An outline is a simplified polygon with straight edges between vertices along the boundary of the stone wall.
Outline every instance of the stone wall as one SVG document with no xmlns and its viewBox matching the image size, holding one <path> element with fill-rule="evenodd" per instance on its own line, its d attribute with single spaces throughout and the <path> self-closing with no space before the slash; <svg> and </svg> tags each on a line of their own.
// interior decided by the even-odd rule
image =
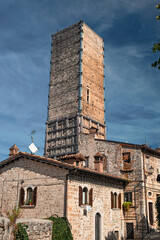
<svg viewBox="0 0 160 240">
<path fill-rule="evenodd" d="M 53 222 L 49 220 L 33 219 L 17 219 L 16 223 L 22 223 L 28 226 L 27 231 L 27 232 L 29 239 L 30 240 L 51 240 L 52 238 L 52 232 Z M 0 239 L 3 240 L 11 240 L 11 226 L 9 226 L 9 220 L 7 219 L 8 218 L 0 217 Z"/>
<path fill-rule="evenodd" d="M 79 69 L 79 55 L 80 41 L 79 24 L 77 23 L 53 35 L 52 42 L 51 68 L 50 84 L 49 103 L 49 110 L 48 121 L 58 118 L 63 118 L 68 115 L 77 113 L 78 105 L 78 81 L 79 77 L 78 73 Z"/>
</svg>

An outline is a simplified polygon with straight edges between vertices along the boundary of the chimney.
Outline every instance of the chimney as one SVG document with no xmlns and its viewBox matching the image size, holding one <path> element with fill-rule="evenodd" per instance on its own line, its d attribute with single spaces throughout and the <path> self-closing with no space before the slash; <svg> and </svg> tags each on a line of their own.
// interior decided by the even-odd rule
<svg viewBox="0 0 160 240">
<path fill-rule="evenodd" d="M 103 155 L 99 152 L 94 155 L 95 161 L 94 160 L 95 166 L 95 170 L 99 172 L 103 173 Z"/>
<path fill-rule="evenodd" d="M 19 149 L 15 144 L 13 146 L 8 149 L 10 150 L 9 157 L 11 157 L 16 154 L 18 153 Z"/>
</svg>

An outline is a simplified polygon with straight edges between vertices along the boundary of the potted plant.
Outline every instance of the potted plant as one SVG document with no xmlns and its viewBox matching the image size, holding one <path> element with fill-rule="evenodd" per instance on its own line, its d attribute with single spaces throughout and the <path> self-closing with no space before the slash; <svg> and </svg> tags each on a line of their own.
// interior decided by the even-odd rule
<svg viewBox="0 0 160 240">
<path fill-rule="evenodd" d="M 29 203 L 29 205 L 32 205 L 32 200 L 30 198 Z"/>
<path fill-rule="evenodd" d="M 133 207 L 133 203 L 129 202 L 124 202 L 123 204 L 123 208 L 126 212 L 127 211 L 129 210 L 132 205 Z"/>
</svg>

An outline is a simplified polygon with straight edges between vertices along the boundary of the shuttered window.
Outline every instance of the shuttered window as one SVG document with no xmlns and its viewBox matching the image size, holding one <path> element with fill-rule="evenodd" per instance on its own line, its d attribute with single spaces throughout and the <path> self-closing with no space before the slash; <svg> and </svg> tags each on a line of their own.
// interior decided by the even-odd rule
<svg viewBox="0 0 160 240">
<path fill-rule="evenodd" d="M 119 207 L 117 208 L 121 209 L 121 192 L 118 196 L 116 192 L 115 193 L 111 192 L 111 209 Z"/>
<path fill-rule="evenodd" d="M 22 187 L 20 190 L 20 205 L 21 207 L 24 206 L 26 207 L 31 205 L 32 206 L 36 206 L 37 198 L 37 187 L 33 188 L 29 187 L 29 189 L 28 187 L 25 191 Z"/>
<path fill-rule="evenodd" d="M 89 204 L 92 208 L 93 202 L 93 188 L 91 188 L 89 192 Z"/>
<path fill-rule="evenodd" d="M 93 188 L 92 188 L 88 191 L 89 190 L 85 187 L 84 186 L 83 190 L 81 186 L 79 186 L 79 206 L 84 205 L 88 205 L 92 206 L 93 204 Z"/>
<path fill-rule="evenodd" d="M 35 205 L 36 207 L 37 197 L 37 187 L 35 187 L 33 193 L 33 205 Z"/>
<path fill-rule="evenodd" d="M 25 193 L 23 188 L 21 188 L 20 191 L 20 206 L 24 205 L 24 193 Z"/>
<path fill-rule="evenodd" d="M 79 206 L 83 205 L 82 204 L 82 188 L 83 187 L 79 186 Z"/>
<path fill-rule="evenodd" d="M 111 192 L 111 209 L 113 209 L 114 205 L 114 203 L 113 200 L 114 202 L 113 197 L 113 192 Z"/>
</svg>

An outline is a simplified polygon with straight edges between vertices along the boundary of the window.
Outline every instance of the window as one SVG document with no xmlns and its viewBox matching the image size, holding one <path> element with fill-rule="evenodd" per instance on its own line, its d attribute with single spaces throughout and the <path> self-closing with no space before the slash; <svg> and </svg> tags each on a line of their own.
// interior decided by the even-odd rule
<svg viewBox="0 0 160 240">
<path fill-rule="evenodd" d="M 83 165 L 84 167 L 88 167 L 89 165 L 89 157 L 87 157 L 89 156 L 85 157 L 85 161 L 83 161 Z"/>
<path fill-rule="evenodd" d="M 131 202 L 132 204 L 132 192 L 125 192 L 124 195 L 124 202 Z"/>
<path fill-rule="evenodd" d="M 33 198 L 33 192 L 32 188 L 28 188 L 27 191 L 27 197 L 26 201 L 30 206 L 32 204 Z"/>
<path fill-rule="evenodd" d="M 123 158 L 123 161 L 129 163 L 131 162 L 130 152 L 126 152 L 122 154 Z"/>
<path fill-rule="evenodd" d="M 85 188 L 83 188 L 82 197 L 82 204 L 88 204 L 88 190 L 85 186 Z"/>
<path fill-rule="evenodd" d="M 88 205 L 92 206 L 93 202 L 93 188 L 91 188 L 88 192 L 88 188 L 86 187 L 83 188 L 83 190 L 81 186 L 79 186 L 79 206 L 84 205 Z"/>
<path fill-rule="evenodd" d="M 117 193 L 114 193 L 113 198 L 113 207 L 116 208 L 117 208 Z"/>
<path fill-rule="evenodd" d="M 126 223 L 127 237 L 126 239 L 134 239 L 134 234 L 133 223 Z"/>
<path fill-rule="evenodd" d="M 116 208 L 122 209 L 121 208 L 121 192 L 118 196 L 116 192 L 115 193 L 111 192 L 111 209 Z"/>
<path fill-rule="evenodd" d="M 31 187 L 27 187 L 29 188 L 21 188 L 20 193 L 20 206 L 22 207 L 31 205 L 32 206 L 36 206 L 37 194 L 37 187 L 33 188 Z"/>
<path fill-rule="evenodd" d="M 87 89 L 87 101 L 89 104 L 89 89 Z"/>
</svg>

